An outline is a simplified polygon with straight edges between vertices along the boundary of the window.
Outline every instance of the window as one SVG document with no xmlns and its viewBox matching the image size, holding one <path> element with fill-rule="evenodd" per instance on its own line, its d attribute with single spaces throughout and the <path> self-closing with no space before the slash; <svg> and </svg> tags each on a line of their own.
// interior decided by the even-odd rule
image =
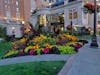
<svg viewBox="0 0 100 75">
<path fill-rule="evenodd" d="M 7 9 L 7 5 L 5 5 L 6 10 Z"/>
<path fill-rule="evenodd" d="M 43 16 L 40 16 L 39 21 L 40 25 L 43 25 L 44 24 L 44 20 Z"/>
<path fill-rule="evenodd" d="M 77 19 L 78 18 L 78 14 L 77 9 L 73 8 L 75 9 L 70 9 L 69 12 L 69 19 Z"/>
<path fill-rule="evenodd" d="M 18 1 L 16 1 L 16 5 L 18 6 Z"/>
<path fill-rule="evenodd" d="M 7 3 L 7 0 L 5 0 L 5 3 Z"/>
<path fill-rule="evenodd" d="M 47 0 L 44 0 L 45 3 Z"/>
<path fill-rule="evenodd" d="M 8 4 L 10 4 L 10 1 L 8 0 Z"/>
<path fill-rule="evenodd" d="M 76 9 L 73 9 L 73 17 L 74 19 L 78 18 L 78 14 Z"/>
<path fill-rule="evenodd" d="M 20 18 L 20 13 L 17 12 L 16 15 L 17 18 Z"/>
<path fill-rule="evenodd" d="M 19 10 L 19 8 L 16 8 L 17 13 Z"/>
<path fill-rule="evenodd" d="M 77 0 L 68 0 L 68 2 L 72 2 Z"/>
<path fill-rule="evenodd" d="M 72 17 L 73 13 L 72 15 L 72 10 L 69 10 L 69 19 L 70 19 L 74 18 Z"/>
</svg>

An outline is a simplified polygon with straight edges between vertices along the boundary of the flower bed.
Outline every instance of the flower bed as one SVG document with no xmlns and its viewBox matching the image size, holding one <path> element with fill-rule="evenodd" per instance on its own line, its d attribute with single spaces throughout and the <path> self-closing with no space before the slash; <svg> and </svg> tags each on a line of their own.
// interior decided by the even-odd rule
<svg viewBox="0 0 100 75">
<path fill-rule="evenodd" d="M 84 45 L 84 41 L 81 40 L 81 42 L 77 37 L 67 34 L 60 34 L 59 36 L 53 37 L 53 38 L 49 36 L 49 37 L 42 35 L 33 37 L 32 39 L 25 38 L 25 37 L 21 39 L 18 41 L 12 42 L 13 46 L 13 48 L 6 53 L 5 54 L 3 57 L 3 58 L 14 57 L 18 56 L 31 55 L 35 55 L 50 54 L 73 54 L 79 51 L 77 50 L 82 47 Z"/>
</svg>

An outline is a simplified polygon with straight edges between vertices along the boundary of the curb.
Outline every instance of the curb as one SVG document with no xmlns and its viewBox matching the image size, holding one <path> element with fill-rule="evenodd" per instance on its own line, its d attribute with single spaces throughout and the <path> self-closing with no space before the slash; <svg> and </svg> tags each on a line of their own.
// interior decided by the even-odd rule
<svg viewBox="0 0 100 75">
<path fill-rule="evenodd" d="M 45 55 L 31 56 L 24 56 L 11 58 L 0 60 L 0 66 L 14 64 L 18 63 L 31 62 L 44 61 L 66 61 L 72 56 L 74 55 L 61 55 L 49 54 L 51 55 L 47 54 L 49 55 Z"/>
<path fill-rule="evenodd" d="M 71 67 L 74 60 L 75 60 L 76 54 L 74 55 L 69 58 L 67 62 L 58 74 L 59 75 L 67 75 L 67 74 Z"/>
</svg>

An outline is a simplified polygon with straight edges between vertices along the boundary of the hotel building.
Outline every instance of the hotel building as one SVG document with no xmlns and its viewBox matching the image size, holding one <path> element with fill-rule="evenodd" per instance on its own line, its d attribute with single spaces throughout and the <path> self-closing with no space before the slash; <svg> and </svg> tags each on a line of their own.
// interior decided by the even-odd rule
<svg viewBox="0 0 100 75">
<path fill-rule="evenodd" d="M 84 12 L 84 5 L 87 3 L 93 3 L 94 0 L 35 0 L 36 4 L 36 9 L 32 11 L 36 13 L 33 13 L 32 18 L 31 16 L 30 22 L 34 24 L 32 25 L 38 25 L 42 27 L 47 27 L 45 28 L 52 31 L 53 27 L 54 28 L 62 30 L 66 30 L 66 27 L 72 23 L 73 26 L 77 26 L 82 27 L 84 26 L 93 28 L 93 14 L 85 13 Z M 100 27 L 100 11 L 97 15 L 97 28 Z M 100 5 L 100 0 L 97 0 L 97 4 Z"/>
<path fill-rule="evenodd" d="M 30 7 L 31 3 L 31 0 L 0 0 L 0 25 L 7 27 L 6 30 L 7 28 L 7 35 L 12 35 L 13 31 L 15 33 L 15 37 L 21 37 L 22 36 L 21 29 L 22 25 L 29 21 L 31 13 L 30 11 L 31 9 L 31 5 Z"/>
<path fill-rule="evenodd" d="M 39 27 L 45 27 L 46 30 L 53 31 L 53 29 L 67 30 L 66 29 L 66 27 L 72 23 L 73 26 L 77 26 L 81 27 L 84 26 L 93 28 L 93 14 L 84 13 L 83 9 L 84 7 L 84 3 L 85 5 L 88 1 L 89 2 L 93 3 L 94 0 L 0 0 L 0 25 L 7 27 L 7 35 L 12 35 L 14 31 L 15 37 L 21 37 L 22 35 L 21 28 L 23 25 L 24 24 L 30 21 L 33 25 L 34 26 L 38 28 Z M 100 13 L 98 13 L 97 16 L 97 28 L 100 27 Z M 99 6 L 100 4 L 100 0 L 98 0 L 97 3 Z"/>
</svg>

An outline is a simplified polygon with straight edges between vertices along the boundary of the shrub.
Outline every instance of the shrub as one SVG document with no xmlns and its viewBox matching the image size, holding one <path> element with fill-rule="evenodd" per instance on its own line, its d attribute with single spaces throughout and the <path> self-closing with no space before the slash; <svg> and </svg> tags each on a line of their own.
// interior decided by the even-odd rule
<svg viewBox="0 0 100 75">
<path fill-rule="evenodd" d="M 6 27 L 4 27 L 0 26 L 0 38 L 6 38 Z"/>
<path fill-rule="evenodd" d="M 59 49 L 61 54 L 72 54 L 76 53 L 74 49 L 74 47 L 68 46 L 59 46 L 58 49 Z"/>
<path fill-rule="evenodd" d="M 50 54 L 60 54 L 60 53 L 59 49 L 55 46 L 53 46 L 50 50 Z"/>
</svg>

